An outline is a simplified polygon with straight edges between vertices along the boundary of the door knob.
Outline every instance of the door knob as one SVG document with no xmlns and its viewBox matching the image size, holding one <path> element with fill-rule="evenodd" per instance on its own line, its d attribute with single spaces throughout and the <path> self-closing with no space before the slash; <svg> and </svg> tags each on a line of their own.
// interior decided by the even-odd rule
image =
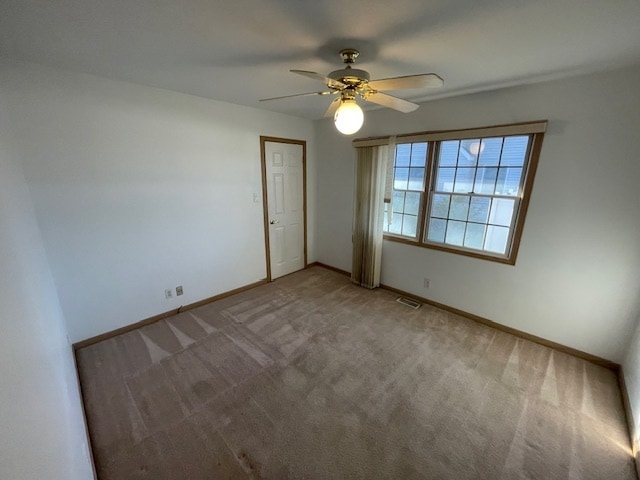
<svg viewBox="0 0 640 480">
<path fill-rule="evenodd" d="M 277 224 L 278 222 L 278 220 L 272 220 L 271 219 L 270 224 L 274 225 L 272 224 Z"/>
</svg>

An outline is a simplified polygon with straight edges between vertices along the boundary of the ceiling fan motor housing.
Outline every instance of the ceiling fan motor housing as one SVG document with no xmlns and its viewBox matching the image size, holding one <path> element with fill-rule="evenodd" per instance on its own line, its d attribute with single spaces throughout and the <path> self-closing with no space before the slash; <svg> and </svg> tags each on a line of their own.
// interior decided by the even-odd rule
<svg viewBox="0 0 640 480">
<path fill-rule="evenodd" d="M 363 70 L 350 68 L 346 68 L 331 72 L 327 76 L 332 79 L 340 82 L 346 85 L 351 86 L 358 86 L 361 84 L 368 82 L 370 78 L 369 73 Z"/>
</svg>

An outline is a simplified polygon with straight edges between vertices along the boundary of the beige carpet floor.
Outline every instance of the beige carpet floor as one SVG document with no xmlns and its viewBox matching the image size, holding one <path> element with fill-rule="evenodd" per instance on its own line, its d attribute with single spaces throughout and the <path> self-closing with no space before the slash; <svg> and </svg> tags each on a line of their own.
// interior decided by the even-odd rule
<svg viewBox="0 0 640 480">
<path fill-rule="evenodd" d="M 397 296 L 383 290 L 368 291 L 350 284 L 349 278 L 318 266 L 268 284 L 79 350 L 77 358 L 97 470 L 101 480 L 150 479 L 367 479 L 635 479 L 620 393 L 613 371 L 428 306 L 413 310 L 394 301 Z"/>
</svg>

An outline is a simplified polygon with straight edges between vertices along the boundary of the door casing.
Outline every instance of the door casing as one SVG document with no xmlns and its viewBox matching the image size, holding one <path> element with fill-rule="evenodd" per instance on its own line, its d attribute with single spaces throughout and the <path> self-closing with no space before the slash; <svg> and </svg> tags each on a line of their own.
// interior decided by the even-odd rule
<svg viewBox="0 0 640 480">
<path fill-rule="evenodd" d="M 262 179 L 263 208 L 265 243 L 265 254 L 267 281 L 272 281 L 271 263 L 270 254 L 269 225 L 268 196 L 267 188 L 266 153 L 265 143 L 268 142 L 300 145 L 302 148 L 302 165 L 303 199 L 303 234 L 304 268 L 308 267 L 307 258 L 307 204 L 306 171 L 306 141 L 266 136 L 260 136 L 261 161 Z"/>
</svg>

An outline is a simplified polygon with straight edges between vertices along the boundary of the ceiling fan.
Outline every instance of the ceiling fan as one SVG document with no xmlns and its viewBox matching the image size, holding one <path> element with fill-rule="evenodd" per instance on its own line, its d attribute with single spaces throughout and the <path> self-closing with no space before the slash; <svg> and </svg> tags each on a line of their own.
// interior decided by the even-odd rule
<svg viewBox="0 0 640 480">
<path fill-rule="evenodd" d="M 351 67 L 359 55 L 359 51 L 351 48 L 340 50 L 339 54 L 345 64 L 345 68 L 333 71 L 326 76 L 315 72 L 300 70 L 290 70 L 291 72 L 324 82 L 329 90 L 262 99 L 259 101 L 268 101 L 296 97 L 322 95 L 339 95 L 336 99 L 332 101 L 324 115 L 326 117 L 334 117 L 336 127 L 341 133 L 349 135 L 358 131 L 362 125 L 364 118 L 362 110 L 356 102 L 357 98 L 384 106 L 405 113 L 416 110 L 419 105 L 383 92 L 387 90 L 394 90 L 443 86 L 444 82 L 442 78 L 436 74 L 432 73 L 403 76 L 374 80 L 370 80 L 369 72 Z"/>
</svg>

